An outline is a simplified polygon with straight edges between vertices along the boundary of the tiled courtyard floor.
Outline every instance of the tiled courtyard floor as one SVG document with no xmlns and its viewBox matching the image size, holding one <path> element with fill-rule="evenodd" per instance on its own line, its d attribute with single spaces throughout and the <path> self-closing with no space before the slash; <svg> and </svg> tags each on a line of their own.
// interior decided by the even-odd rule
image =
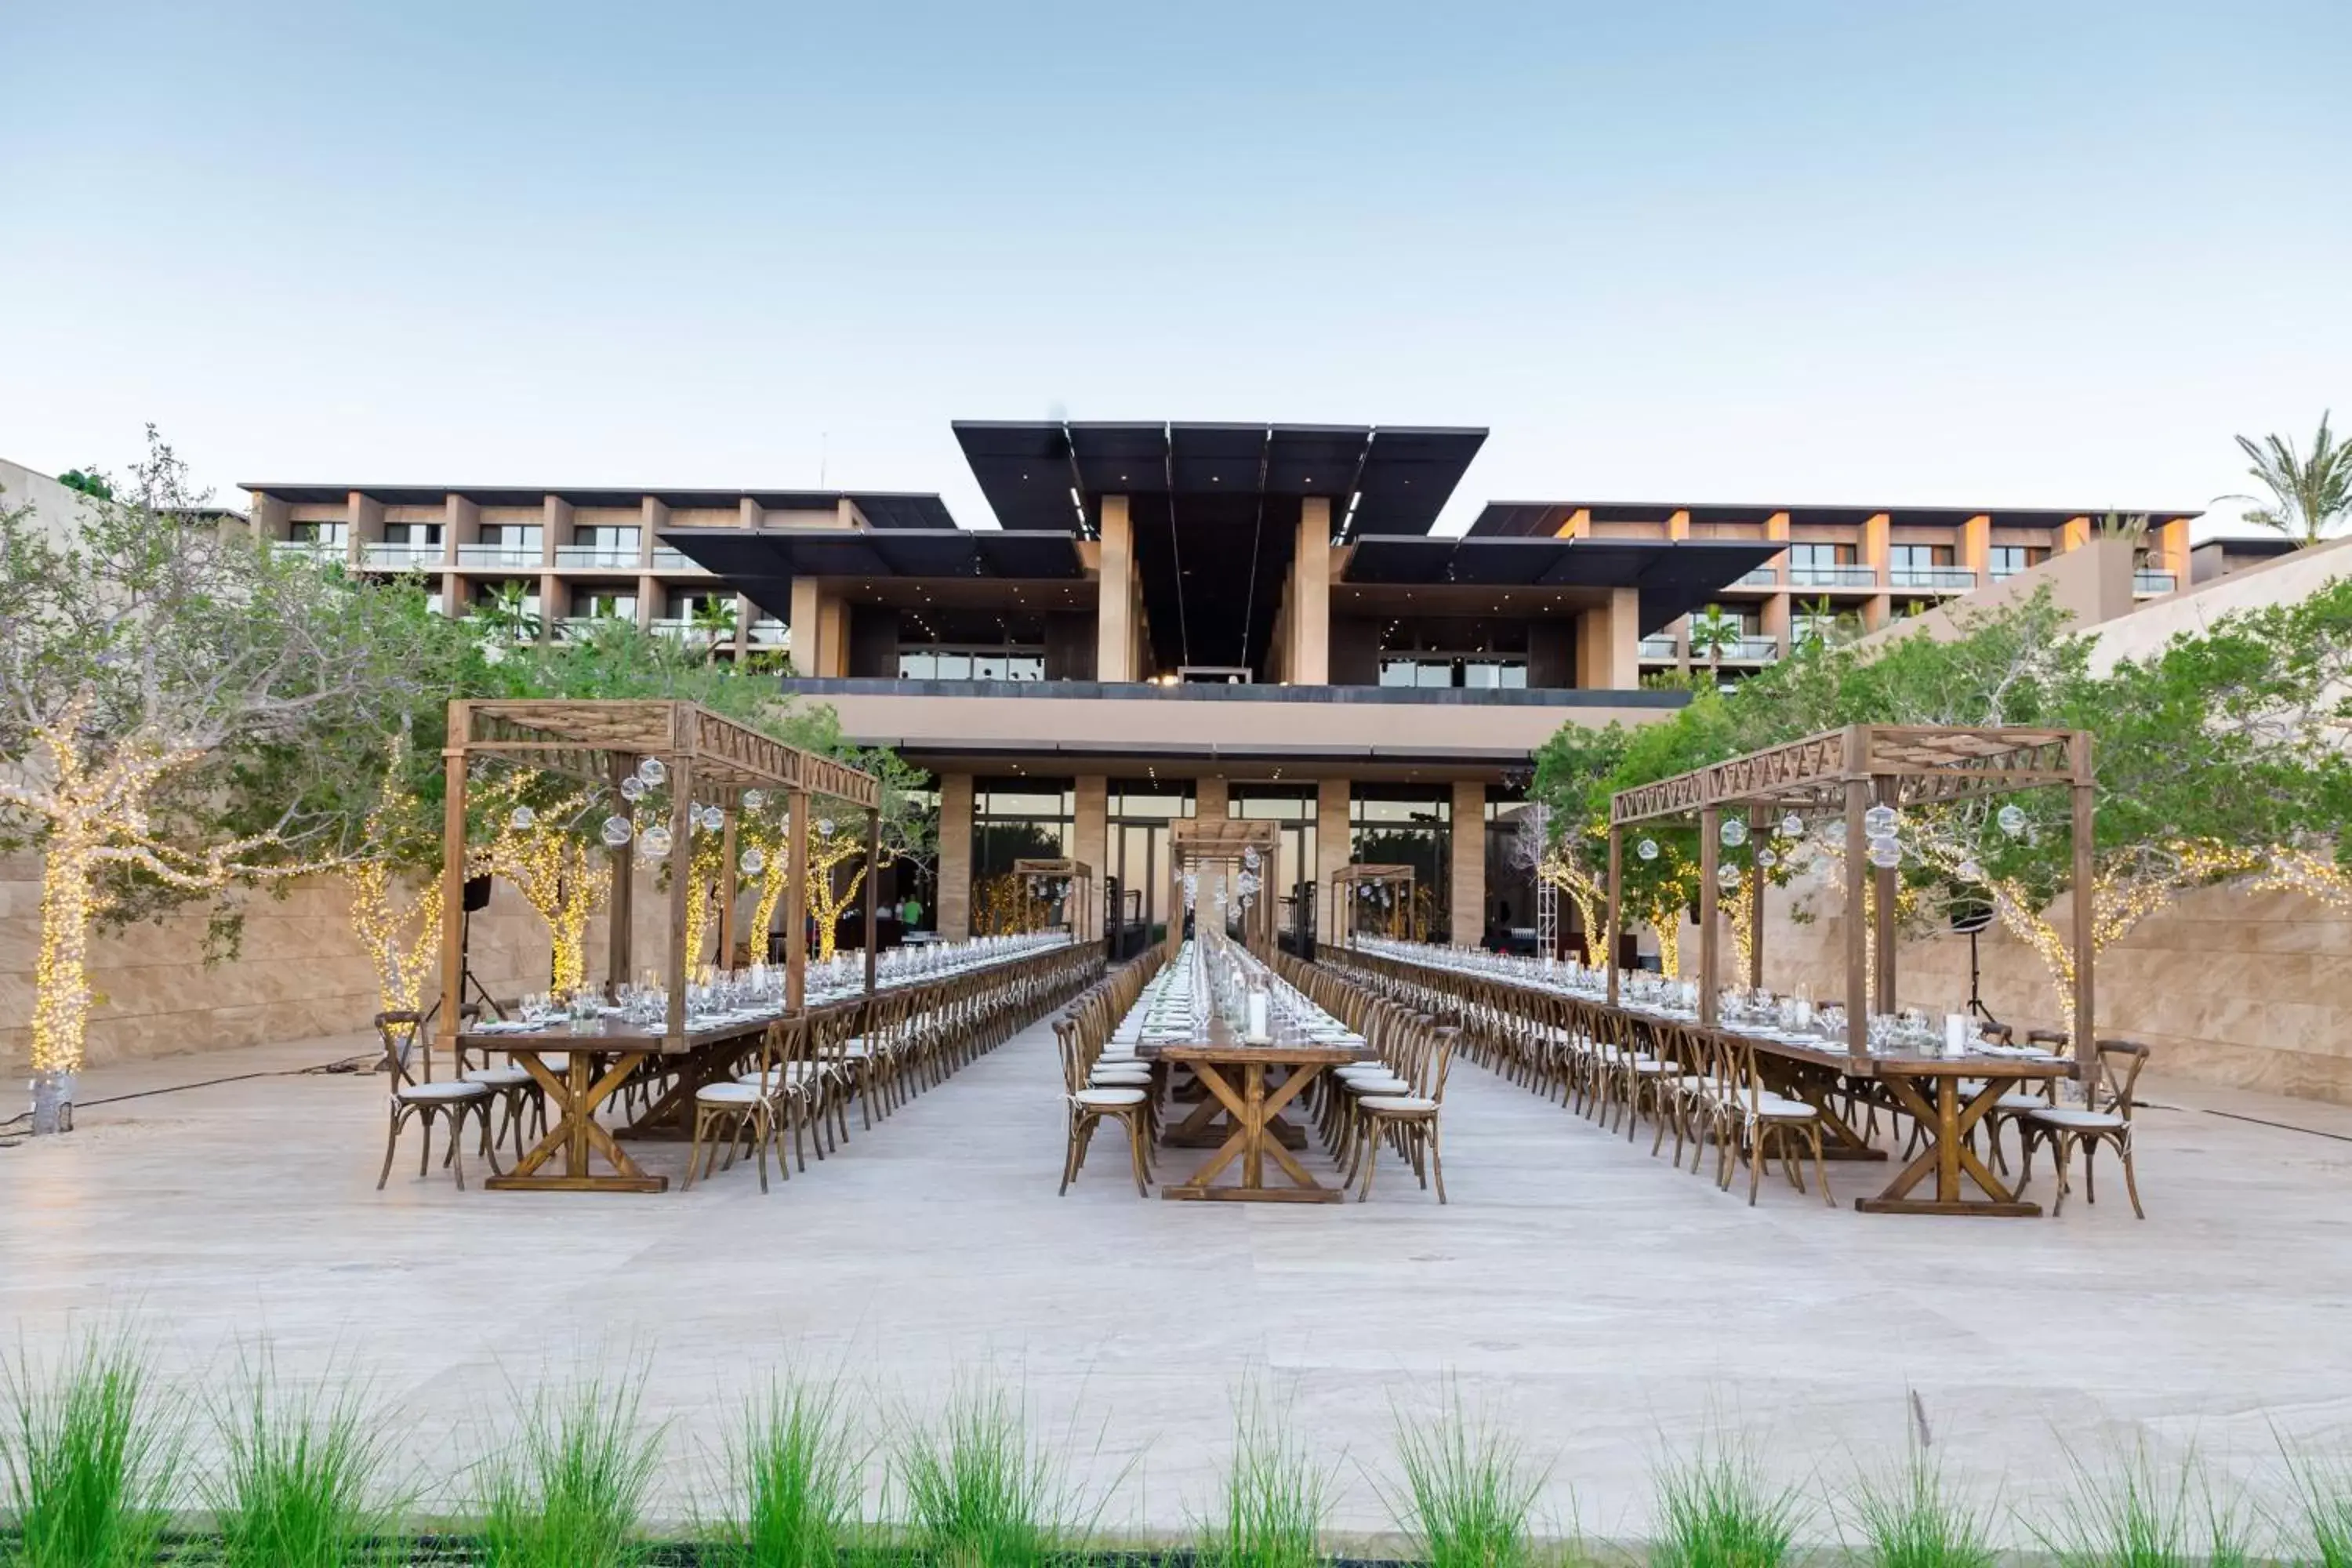
<svg viewBox="0 0 2352 1568">
<path fill-rule="evenodd" d="M 2352 1110 L 2154 1083 L 2140 1126 L 2145 1223 L 2134 1221 L 2117 1182 L 2053 1222 L 1864 1217 L 1843 1203 L 1881 1179 L 1876 1168 L 1837 1167 L 1838 1210 L 1770 1182 L 1758 1207 L 1471 1067 L 1455 1070 L 1445 1108 L 1449 1207 L 1391 1168 L 1368 1205 L 1253 1206 L 1138 1201 L 1109 1146 L 1066 1199 L 1055 1197 L 1062 1134 L 1054 1042 L 1038 1026 L 763 1198 L 746 1166 L 689 1192 L 644 1197 L 456 1193 L 445 1173 L 419 1181 L 411 1154 L 379 1195 L 383 1080 L 365 1075 L 262 1077 L 89 1106 L 75 1136 L 0 1148 L 0 1336 L 51 1354 L 71 1320 L 136 1323 L 176 1369 L 219 1377 L 261 1335 L 287 1372 L 357 1368 L 403 1416 L 403 1448 L 448 1500 L 514 1386 L 595 1360 L 647 1368 L 647 1413 L 671 1421 L 673 1508 L 740 1397 L 781 1364 L 849 1375 L 874 1425 L 934 1407 L 957 1379 L 987 1373 L 1020 1393 L 1108 1498 L 1105 1525 L 1179 1531 L 1206 1505 L 1228 1446 L 1234 1394 L 1253 1379 L 1336 1469 L 1340 1526 L 1377 1531 L 1392 1413 L 1426 1410 L 1451 1386 L 1553 1464 L 1549 1512 L 1597 1537 L 1639 1533 L 1657 1455 L 1735 1429 L 1779 1472 L 1826 1492 L 1901 1454 L 1916 1390 L 1944 1467 L 2004 1510 L 2143 1446 L 2168 1463 L 2193 1446 L 2213 1468 L 2276 1483 L 2278 1439 L 2352 1447 Z M 322 1062 L 365 1047 L 341 1038 L 94 1071 L 86 1100 Z M 647 1163 L 675 1173 L 684 1150 L 656 1146 Z"/>
</svg>

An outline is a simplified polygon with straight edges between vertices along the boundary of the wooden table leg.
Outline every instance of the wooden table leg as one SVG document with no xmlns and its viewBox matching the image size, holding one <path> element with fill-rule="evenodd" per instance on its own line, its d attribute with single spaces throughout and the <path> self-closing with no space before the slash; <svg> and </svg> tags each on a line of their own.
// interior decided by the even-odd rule
<svg viewBox="0 0 2352 1568">
<path fill-rule="evenodd" d="M 1250 1076 L 1244 1089 L 1236 1091 L 1213 1063 L 1191 1063 L 1213 1100 L 1227 1112 L 1233 1130 L 1215 1152 L 1181 1184 L 1162 1186 L 1164 1199 L 1287 1202 L 1338 1202 L 1345 1194 L 1319 1184 L 1267 1131 L 1284 1108 L 1308 1085 L 1319 1068 L 1297 1067 L 1271 1094 L 1265 1090 L 1263 1068 L 1253 1064 L 1243 1068 Z M 1294 1185 L 1288 1188 L 1266 1186 L 1264 1180 L 1264 1159 L 1268 1153 Z M 1237 1158 L 1243 1161 L 1242 1180 L 1234 1185 L 1213 1185 L 1216 1177 Z"/>
<path fill-rule="evenodd" d="M 661 1192 L 667 1189 L 668 1178 L 644 1173 L 595 1119 L 595 1110 L 620 1090 L 646 1053 L 623 1053 L 600 1075 L 595 1072 L 591 1054 L 571 1050 L 566 1073 L 560 1079 L 548 1069 L 534 1050 L 512 1052 L 547 1095 L 554 1113 L 551 1125 L 537 1144 L 506 1174 L 489 1178 L 485 1185 L 494 1190 L 542 1190 Z M 563 1174 L 540 1173 L 560 1150 L 565 1155 Z M 612 1174 L 597 1174 L 591 1170 L 592 1152 L 612 1166 Z"/>
<path fill-rule="evenodd" d="M 1883 1079 L 1890 1092 L 1927 1134 L 1930 1145 L 1906 1165 L 1876 1197 L 1856 1199 L 1856 1208 L 1862 1212 L 1980 1215 L 2011 1217 L 2034 1217 L 2042 1213 L 2039 1204 L 2019 1200 L 1965 1144 L 1967 1136 L 1997 1102 L 2008 1085 L 2004 1079 L 1993 1079 L 1964 1107 L 1959 1102 L 1958 1079 L 1950 1075 L 1937 1074 L 1935 1103 L 1931 1106 L 1911 1079 L 1892 1075 Z M 1937 1195 L 1929 1200 L 1906 1196 L 1932 1171 L 1937 1178 Z M 1962 1195 L 1962 1175 L 1977 1185 L 1983 1196 L 1971 1198 Z"/>
</svg>

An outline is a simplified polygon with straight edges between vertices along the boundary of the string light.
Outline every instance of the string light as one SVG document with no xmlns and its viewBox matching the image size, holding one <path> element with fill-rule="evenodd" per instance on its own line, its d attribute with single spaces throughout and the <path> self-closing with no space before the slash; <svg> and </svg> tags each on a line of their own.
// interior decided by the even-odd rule
<svg viewBox="0 0 2352 1568">
<path fill-rule="evenodd" d="M 387 757 L 384 779 L 363 826 L 363 841 L 371 855 L 349 867 L 344 875 L 350 889 L 349 916 L 353 931 L 375 967 L 381 1011 L 406 1011 L 419 1008 L 425 982 L 437 954 L 443 895 L 438 879 L 424 878 L 408 899 L 401 898 L 403 883 L 384 849 L 415 812 L 416 800 L 406 785 L 408 746 L 405 734 L 395 735 Z"/>
<path fill-rule="evenodd" d="M 551 950 L 551 986 L 559 993 L 576 990 L 586 982 L 586 932 L 592 918 L 606 906 L 611 888 L 611 868 L 606 852 L 570 831 L 567 825 L 584 816 L 596 803 L 585 790 L 569 789 L 541 802 L 527 828 L 517 827 L 514 815 L 504 810 L 509 802 L 539 791 L 543 774 L 525 768 L 502 775 L 480 791 L 485 805 L 500 825 L 488 846 L 468 853 L 468 874 L 491 873 L 510 884 L 548 927 Z"/>
</svg>

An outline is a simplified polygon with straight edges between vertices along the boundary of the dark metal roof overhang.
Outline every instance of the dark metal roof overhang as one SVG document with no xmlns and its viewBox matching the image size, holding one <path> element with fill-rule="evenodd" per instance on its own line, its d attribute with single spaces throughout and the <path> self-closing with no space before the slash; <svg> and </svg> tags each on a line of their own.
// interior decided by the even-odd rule
<svg viewBox="0 0 2352 1568">
<path fill-rule="evenodd" d="M 1342 580 L 1349 584 L 1416 587 L 1457 584 L 1468 587 L 1637 589 L 1640 595 L 1640 629 L 1645 636 L 1708 602 L 1737 579 L 1772 559 L 1784 547 L 1779 542 L 1692 541 L 1665 542 L 1499 537 L 1475 538 L 1366 537 L 1355 545 Z"/>
<path fill-rule="evenodd" d="M 796 577 L 1068 581 L 1085 576 L 1075 538 L 1066 531 L 967 531 L 959 529 L 818 530 L 710 528 L 663 530 L 657 536 L 772 614 L 789 618 L 792 584 Z"/>
</svg>

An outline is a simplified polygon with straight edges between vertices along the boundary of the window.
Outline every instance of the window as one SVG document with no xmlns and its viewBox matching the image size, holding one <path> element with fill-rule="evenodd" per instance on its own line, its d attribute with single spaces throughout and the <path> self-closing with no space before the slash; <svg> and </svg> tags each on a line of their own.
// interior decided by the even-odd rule
<svg viewBox="0 0 2352 1568">
<path fill-rule="evenodd" d="M 668 618 L 682 620 L 691 619 L 710 605 L 723 603 L 732 608 L 732 596 L 719 593 L 671 590 L 667 598 Z"/>
<path fill-rule="evenodd" d="M 639 530 L 635 527 L 614 525 L 578 526 L 574 531 L 574 542 L 576 545 L 614 552 L 625 552 L 634 557 L 639 542 Z"/>
<path fill-rule="evenodd" d="M 1847 544 L 1811 542 L 1791 543 L 1788 550 L 1788 559 L 1790 565 L 1800 567 L 1827 567 L 1853 563 L 1855 557 L 1854 547 Z"/>
<path fill-rule="evenodd" d="M 1416 657 L 1392 656 L 1381 659 L 1379 683 L 1384 687 L 1427 689 L 1475 688 L 1479 689 L 1524 689 L 1528 682 L 1526 659 L 1491 656 L 1451 658 L 1441 655 L 1423 655 Z"/>
<path fill-rule="evenodd" d="M 898 679 L 906 679 L 1038 681 L 1044 679 L 1044 650 L 1019 646 L 962 647 L 942 644 L 901 645 L 898 657 Z"/>
<path fill-rule="evenodd" d="M 1838 632 L 1842 617 L 1834 615 L 1799 613 L 1791 616 L 1792 640 L 1797 647 L 1831 638 Z"/>
<path fill-rule="evenodd" d="M 289 540 L 292 542 L 329 546 L 341 546 L 347 539 L 347 524 L 340 521 L 296 521 L 289 524 Z"/>
<path fill-rule="evenodd" d="M 637 601 L 634 594 L 604 592 L 576 595 L 574 600 L 575 615 L 579 616 L 635 620 Z"/>
<path fill-rule="evenodd" d="M 1951 564 L 1952 552 L 1948 546 L 1913 544 L 1895 544 L 1890 547 L 1890 565 L 1897 572 L 1914 571 L 1927 572 Z"/>
<path fill-rule="evenodd" d="M 383 542 L 387 544 L 406 546 L 413 549 L 438 549 L 443 540 L 443 525 L 436 523 L 409 522 L 396 522 L 385 524 Z"/>
<path fill-rule="evenodd" d="M 510 524 L 484 524 L 480 531 L 480 543 L 494 546 L 511 552 L 538 553 L 541 546 L 542 530 L 539 525 Z"/>
<path fill-rule="evenodd" d="M 1990 551 L 1989 563 L 1991 576 L 1998 579 L 2014 575 L 2040 563 L 2048 556 L 2046 549 L 2020 545 L 1992 545 Z"/>
</svg>

